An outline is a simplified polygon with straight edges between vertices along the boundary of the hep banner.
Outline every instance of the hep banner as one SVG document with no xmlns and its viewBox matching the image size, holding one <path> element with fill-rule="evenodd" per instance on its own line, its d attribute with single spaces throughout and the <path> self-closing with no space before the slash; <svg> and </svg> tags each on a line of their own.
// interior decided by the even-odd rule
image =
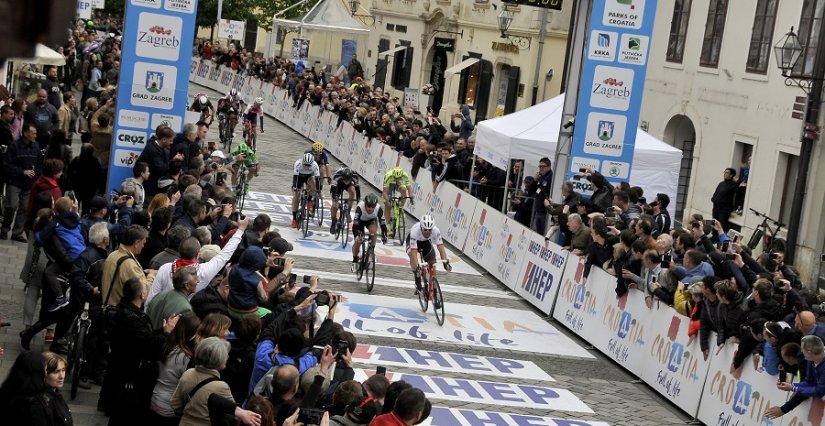
<svg viewBox="0 0 825 426">
<path fill-rule="evenodd" d="M 118 187 L 124 179 L 132 177 L 132 168 L 157 126 L 165 123 L 179 133 L 183 126 L 188 95 L 189 77 L 193 69 L 191 52 L 195 28 L 195 13 L 198 0 L 127 0 L 126 7 L 125 28 L 123 40 L 122 62 L 107 183 L 109 189 Z"/>
</svg>

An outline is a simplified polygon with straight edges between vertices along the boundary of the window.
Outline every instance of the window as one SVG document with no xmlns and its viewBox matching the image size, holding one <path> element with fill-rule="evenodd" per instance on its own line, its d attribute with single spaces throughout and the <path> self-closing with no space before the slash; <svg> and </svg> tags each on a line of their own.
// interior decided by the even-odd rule
<svg viewBox="0 0 825 426">
<path fill-rule="evenodd" d="M 394 31 L 395 29 L 395 25 L 393 24 L 388 23 L 387 25 L 386 23 L 386 27 L 388 31 Z"/>
<path fill-rule="evenodd" d="M 774 31 L 778 2 L 778 0 L 758 0 L 754 20 L 746 65 L 746 72 L 765 74 L 767 71 L 768 64 L 770 57 L 770 51 L 772 47 L 772 35 Z"/>
<path fill-rule="evenodd" d="M 666 60 L 670 62 L 682 63 L 685 43 L 692 0 L 675 0 L 667 51 Z"/>
<path fill-rule="evenodd" d="M 777 218 L 783 223 L 788 223 L 790 217 L 792 202 L 795 191 L 797 174 L 799 165 L 798 156 L 780 151 L 777 165 L 774 183 L 778 186 L 775 187 L 772 195 L 771 210 L 770 217 Z"/>
<path fill-rule="evenodd" d="M 728 0 L 710 0 L 700 60 L 700 66 L 716 68 L 718 64 L 722 41 L 728 3 Z"/>
<path fill-rule="evenodd" d="M 399 46 L 404 46 L 407 48 L 397 51 L 394 55 L 391 79 L 391 85 L 397 89 L 402 90 L 410 85 L 409 83 L 411 75 L 413 52 L 414 48 L 411 46 L 411 42 L 404 40 L 399 40 Z"/>
<path fill-rule="evenodd" d="M 822 29 L 823 18 L 825 14 L 825 0 L 804 0 L 800 21 L 798 37 L 803 50 L 800 58 L 794 70 L 793 74 L 808 77 L 812 77 L 812 75 L 818 44 L 819 33 Z"/>
<path fill-rule="evenodd" d="M 397 32 L 402 33 L 406 33 L 407 31 L 407 26 L 405 25 L 396 25 L 395 30 Z"/>
</svg>

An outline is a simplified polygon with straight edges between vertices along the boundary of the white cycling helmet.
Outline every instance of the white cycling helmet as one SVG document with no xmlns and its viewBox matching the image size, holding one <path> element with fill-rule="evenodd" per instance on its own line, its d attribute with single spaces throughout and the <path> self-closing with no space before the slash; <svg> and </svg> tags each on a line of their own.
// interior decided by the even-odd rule
<svg viewBox="0 0 825 426">
<path fill-rule="evenodd" d="M 434 219 L 431 215 L 427 214 L 422 217 L 419 222 L 420 225 L 422 230 L 427 231 L 428 231 L 432 230 L 435 225 L 434 220 Z"/>
<path fill-rule="evenodd" d="M 254 103 L 260 105 L 262 104 L 264 100 L 263 99 L 262 97 L 257 97 L 254 99 Z"/>
<path fill-rule="evenodd" d="M 303 156 L 303 160 L 302 160 L 304 165 L 310 165 L 314 163 L 315 159 L 314 155 L 311 153 L 305 153 Z"/>
<path fill-rule="evenodd" d="M 208 102 L 208 100 L 207 96 L 203 95 L 199 97 L 199 102 L 200 104 L 205 106 Z"/>
<path fill-rule="evenodd" d="M 237 96 L 238 92 L 237 93 L 237 89 L 233 88 L 229 90 L 229 96 L 233 96 L 231 97 Z"/>
</svg>

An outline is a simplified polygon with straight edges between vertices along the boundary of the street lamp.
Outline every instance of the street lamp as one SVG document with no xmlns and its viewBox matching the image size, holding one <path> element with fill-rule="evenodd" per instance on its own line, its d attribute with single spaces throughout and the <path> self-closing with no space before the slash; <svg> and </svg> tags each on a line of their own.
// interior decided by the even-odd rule
<svg viewBox="0 0 825 426">
<path fill-rule="evenodd" d="M 797 177 L 788 224 L 787 239 L 784 258 L 786 264 L 791 264 L 794 260 L 800 227 L 809 171 L 813 148 L 819 132 L 817 125 L 822 97 L 823 81 L 825 77 L 825 55 L 822 48 L 817 48 L 811 72 L 807 72 L 803 69 L 801 73 L 797 74 L 792 73 L 804 50 L 792 28 L 774 47 L 777 65 L 785 79 L 786 86 L 796 85 L 802 89 L 808 94 L 802 134 Z M 816 46 L 822 46 L 825 41 L 825 31 L 819 30 L 818 40 Z"/>
<path fill-rule="evenodd" d="M 497 16 L 498 26 L 501 33 L 501 37 L 509 40 L 511 44 L 523 50 L 525 49 L 529 49 L 531 44 L 531 37 L 525 37 L 508 35 L 507 32 L 514 18 L 513 12 L 509 10 L 505 3 L 501 12 Z"/>
<path fill-rule="evenodd" d="M 367 24 L 371 26 L 375 24 L 375 19 L 373 16 L 360 14 L 357 13 L 360 8 L 360 4 L 361 4 L 360 0 L 349 0 L 349 4 L 351 16 L 358 18 L 367 18 L 372 20 L 372 24 Z"/>
</svg>

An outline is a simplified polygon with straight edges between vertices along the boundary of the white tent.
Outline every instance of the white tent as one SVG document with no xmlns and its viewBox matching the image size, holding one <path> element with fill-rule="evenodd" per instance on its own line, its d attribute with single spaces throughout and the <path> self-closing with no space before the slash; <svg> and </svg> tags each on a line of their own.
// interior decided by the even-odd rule
<svg viewBox="0 0 825 426">
<path fill-rule="evenodd" d="M 65 59 L 63 55 L 39 43 L 36 46 L 35 54 L 33 58 L 9 58 L 7 61 L 41 65 L 48 65 L 65 66 Z"/>
<path fill-rule="evenodd" d="M 531 107 L 505 116 L 479 122 L 474 153 L 499 168 L 506 170 L 510 159 L 527 159 L 525 169 L 531 166 L 543 157 L 553 158 L 556 148 L 564 101 L 564 94 Z M 682 151 L 656 138 L 638 128 L 635 143 L 635 152 L 629 183 L 633 185 L 643 187 L 647 200 L 652 200 L 656 193 L 665 193 L 671 198 L 669 210 L 673 214 L 675 208 L 682 157 Z"/>
</svg>

